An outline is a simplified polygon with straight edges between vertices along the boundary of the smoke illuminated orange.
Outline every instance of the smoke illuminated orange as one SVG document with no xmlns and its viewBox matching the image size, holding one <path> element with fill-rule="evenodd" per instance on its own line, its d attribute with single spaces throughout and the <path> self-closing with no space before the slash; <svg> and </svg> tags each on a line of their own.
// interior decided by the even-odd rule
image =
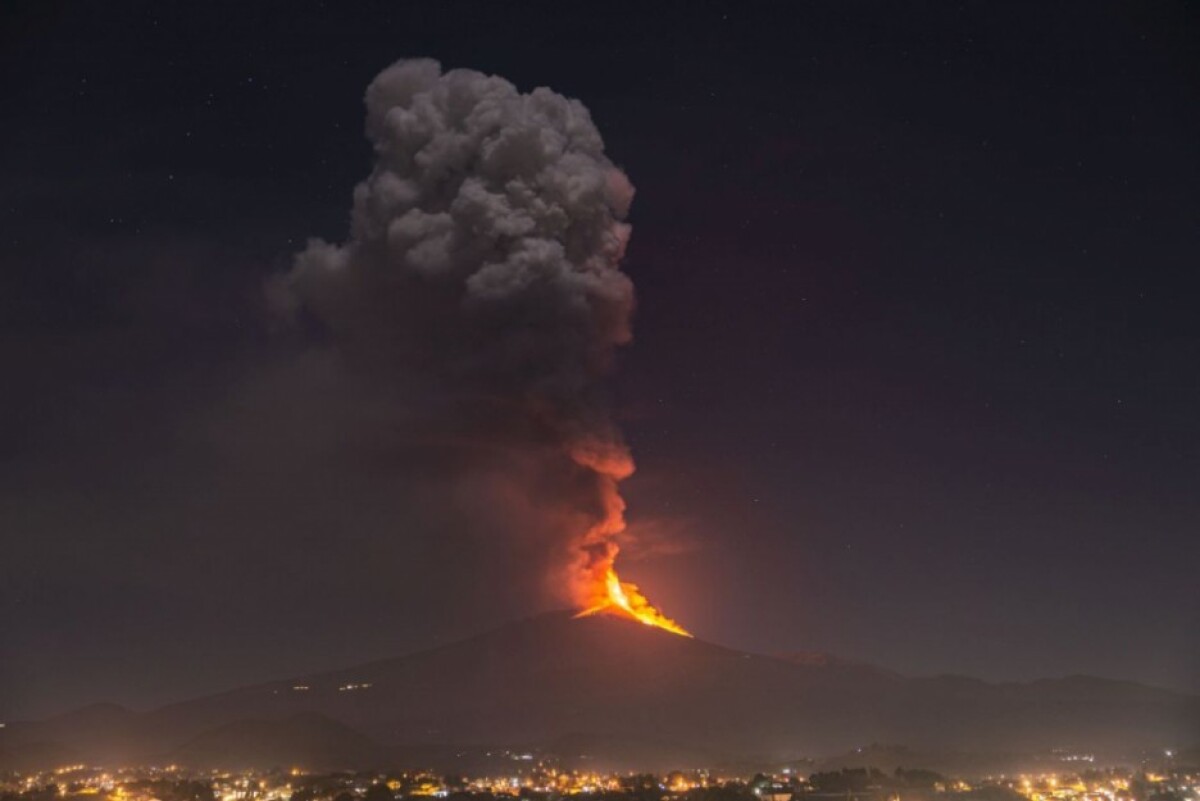
<svg viewBox="0 0 1200 801">
<path fill-rule="evenodd" d="M 576 463 L 593 471 L 597 478 L 597 493 L 603 510 L 578 543 L 577 557 L 572 567 L 572 594 L 582 609 L 577 617 L 603 613 L 618 615 L 686 637 L 692 636 L 688 631 L 654 607 L 634 584 L 620 580 L 613 566 L 620 549 L 616 539 L 626 530 L 624 515 L 625 503 L 618 489 L 619 482 L 634 472 L 633 461 L 624 445 L 615 440 L 590 440 L 576 444 L 570 453 Z"/>
</svg>

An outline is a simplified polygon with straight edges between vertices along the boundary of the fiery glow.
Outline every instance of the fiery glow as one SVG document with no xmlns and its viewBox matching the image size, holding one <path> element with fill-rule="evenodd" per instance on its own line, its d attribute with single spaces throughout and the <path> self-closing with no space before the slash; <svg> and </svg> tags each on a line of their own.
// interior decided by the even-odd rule
<svg viewBox="0 0 1200 801">
<path fill-rule="evenodd" d="M 646 625 L 657 627 L 682 636 L 691 637 L 692 635 L 676 622 L 664 615 L 650 603 L 633 583 L 621 582 L 615 571 L 610 567 L 606 572 L 604 584 L 605 598 L 599 603 L 579 613 L 579 617 L 600 613 L 608 613 L 629 617 Z"/>
<path fill-rule="evenodd" d="M 619 492 L 619 482 L 634 473 L 633 461 L 626 447 L 618 441 L 589 440 L 575 445 L 570 455 L 577 464 L 594 472 L 596 483 L 596 496 L 600 503 L 600 513 L 587 530 L 578 546 L 578 555 L 573 565 L 572 593 L 582 610 L 577 617 L 602 613 L 615 614 L 686 637 L 692 636 L 688 631 L 654 607 L 633 583 L 620 581 L 613 565 L 620 549 L 617 538 L 625 533 L 625 503 Z"/>
</svg>

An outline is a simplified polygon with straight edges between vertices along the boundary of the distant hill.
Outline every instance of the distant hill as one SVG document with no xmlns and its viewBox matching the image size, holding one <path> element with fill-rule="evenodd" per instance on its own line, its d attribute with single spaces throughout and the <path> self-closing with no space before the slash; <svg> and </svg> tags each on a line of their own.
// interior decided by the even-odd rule
<svg viewBox="0 0 1200 801">
<path fill-rule="evenodd" d="M 347 767 L 407 764 L 406 759 L 487 747 L 542 748 L 593 764 L 647 768 L 747 758 L 780 758 L 848 752 L 874 742 L 900 743 L 923 751 L 1029 752 L 1063 748 L 1115 754 L 1200 742 L 1200 698 L 1126 682 L 1077 677 L 1020 684 L 993 684 L 961 677 L 908 678 L 879 669 L 811 656 L 772 657 L 741 652 L 606 615 L 575 619 L 568 613 L 551 613 L 440 648 L 345 669 L 252 686 L 174 704 L 140 715 L 111 709 L 0 729 L 0 767 L 35 745 L 60 747 L 92 759 L 166 759 L 190 765 L 303 763 L 302 757 Z"/>
<path fill-rule="evenodd" d="M 128 755 L 140 753 L 139 715 L 114 703 L 97 703 L 38 722 L 10 722 L 0 732 L 0 768 L 23 770 L 72 764 L 84 761 L 117 762 L 124 760 Z"/>
<path fill-rule="evenodd" d="M 218 768 L 236 770 L 257 767 L 279 767 L 304 766 L 307 770 L 330 771 L 367 764 L 384 764 L 387 759 L 387 752 L 367 737 L 338 722 L 318 713 L 304 713 L 279 720 L 239 720 L 203 733 L 173 752 L 171 761 L 197 768 Z"/>
</svg>

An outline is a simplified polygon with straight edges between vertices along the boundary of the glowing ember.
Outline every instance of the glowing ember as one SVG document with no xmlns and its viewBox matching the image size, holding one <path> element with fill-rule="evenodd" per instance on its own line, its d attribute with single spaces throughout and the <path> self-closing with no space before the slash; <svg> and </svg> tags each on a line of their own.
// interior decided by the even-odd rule
<svg viewBox="0 0 1200 801">
<path fill-rule="evenodd" d="M 576 617 L 581 617 L 599 613 L 610 613 L 629 617 L 646 625 L 658 627 L 679 635 L 690 637 L 693 636 L 676 622 L 665 616 L 650 603 L 633 583 L 621 582 L 615 571 L 611 567 L 606 570 L 604 585 L 606 594 L 601 602 L 579 613 Z"/>
</svg>

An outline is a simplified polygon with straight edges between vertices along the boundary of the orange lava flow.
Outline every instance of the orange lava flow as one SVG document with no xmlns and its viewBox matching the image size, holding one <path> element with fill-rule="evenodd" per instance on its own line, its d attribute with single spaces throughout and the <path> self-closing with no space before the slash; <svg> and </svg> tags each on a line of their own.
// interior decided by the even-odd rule
<svg viewBox="0 0 1200 801">
<path fill-rule="evenodd" d="M 688 631 L 654 607 L 633 583 L 620 581 L 613 565 L 620 549 L 617 538 L 627 530 L 624 515 L 625 503 L 619 492 L 619 482 L 634 473 L 633 461 L 626 447 L 617 440 L 591 439 L 575 443 L 570 455 L 577 464 L 594 472 L 601 514 L 584 534 L 578 545 L 577 557 L 572 566 L 571 594 L 582 609 L 575 617 L 582 617 L 600 613 L 615 614 L 686 637 L 692 636 Z"/>
<path fill-rule="evenodd" d="M 605 573 L 605 597 L 601 602 L 579 613 L 577 618 L 600 613 L 611 613 L 629 617 L 646 625 L 657 627 L 676 634 L 688 637 L 693 636 L 675 621 L 665 616 L 645 598 L 634 584 L 620 581 L 615 571 L 610 566 Z"/>
</svg>

